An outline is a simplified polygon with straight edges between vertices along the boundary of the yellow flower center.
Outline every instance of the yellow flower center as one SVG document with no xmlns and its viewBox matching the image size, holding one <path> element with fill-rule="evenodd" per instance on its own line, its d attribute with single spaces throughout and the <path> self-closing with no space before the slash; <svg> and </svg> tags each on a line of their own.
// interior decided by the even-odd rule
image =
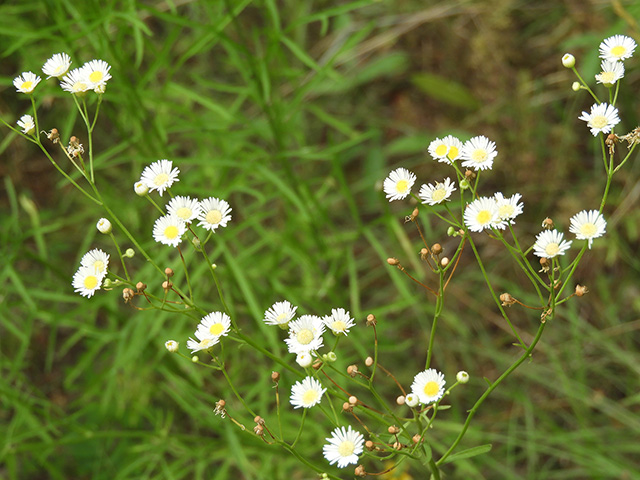
<svg viewBox="0 0 640 480">
<path fill-rule="evenodd" d="M 408 182 L 405 180 L 401 180 L 396 183 L 396 188 L 397 192 L 402 193 L 406 192 L 408 188 Z"/>
<path fill-rule="evenodd" d="M 338 320 L 334 321 L 331 325 L 331 329 L 334 331 L 339 332 L 344 332 L 346 325 L 344 321 Z"/>
<path fill-rule="evenodd" d="M 590 126 L 600 129 L 606 126 L 608 123 L 607 117 L 603 115 L 599 115 L 592 118 L 589 122 Z"/>
<path fill-rule="evenodd" d="M 303 345 L 306 345 L 310 343 L 314 338 L 313 332 L 309 329 L 302 329 L 297 333 L 296 338 L 299 343 Z"/>
<path fill-rule="evenodd" d="M 184 220 L 186 220 L 191 216 L 192 212 L 191 208 L 185 207 L 181 207 L 176 211 L 176 215 Z"/>
<path fill-rule="evenodd" d="M 613 47 L 610 51 L 611 55 L 616 56 L 614 57 L 619 58 L 625 55 L 627 50 L 624 46 L 620 45 Z"/>
<path fill-rule="evenodd" d="M 450 160 L 455 160 L 459 155 L 459 149 L 455 146 L 451 146 L 447 155 Z"/>
<path fill-rule="evenodd" d="M 168 174 L 163 172 L 163 173 L 158 174 L 154 179 L 154 183 L 156 186 L 160 186 L 164 184 L 168 181 L 169 177 L 169 175 Z"/>
<path fill-rule="evenodd" d="M 308 390 L 303 394 L 302 401 L 304 405 L 309 405 L 313 403 L 315 403 L 318 398 L 318 392 L 315 390 L 311 389 L 309 390 Z"/>
<path fill-rule="evenodd" d="M 428 396 L 430 397 L 434 396 L 439 392 L 440 388 L 439 384 L 434 381 L 430 381 L 425 384 L 425 385 L 423 389 L 424 393 Z"/>
<path fill-rule="evenodd" d="M 84 286 L 85 288 L 90 290 L 96 288 L 97 284 L 98 286 L 98 281 L 97 277 L 90 275 L 84 278 Z"/>
<path fill-rule="evenodd" d="M 214 335 L 219 336 L 224 330 L 224 325 L 221 323 L 215 323 L 210 326 L 209 331 L 212 335 Z"/>
<path fill-rule="evenodd" d="M 83 92 L 87 90 L 88 89 L 87 85 L 83 82 L 77 82 L 72 86 L 72 90 L 77 93 Z"/>
<path fill-rule="evenodd" d="M 560 250 L 559 245 L 558 243 L 553 242 L 548 244 L 545 248 L 545 252 L 549 257 L 549 258 L 553 257 L 558 254 L 559 250 Z"/>
<path fill-rule="evenodd" d="M 489 223 L 492 217 L 491 213 L 487 210 L 481 210 L 477 215 L 476 220 L 482 225 Z"/>
<path fill-rule="evenodd" d="M 102 80 L 102 79 L 104 76 L 102 72 L 100 71 L 95 71 L 91 73 L 88 78 L 93 83 L 97 83 Z"/>
<path fill-rule="evenodd" d="M 471 157 L 472 161 L 476 163 L 482 163 L 486 161 L 488 157 L 488 155 L 486 151 L 481 149 L 477 149 L 472 152 Z"/>
<path fill-rule="evenodd" d="M 179 231 L 177 227 L 173 225 L 170 225 L 165 229 L 164 234 L 168 239 L 175 239 L 178 235 Z"/>
<path fill-rule="evenodd" d="M 602 83 L 609 84 L 613 84 L 615 76 L 614 72 L 602 72 L 599 77 L 599 78 Z"/>
<path fill-rule="evenodd" d="M 447 146 L 444 144 L 439 144 L 435 150 L 436 155 L 440 157 L 442 157 L 446 155 L 447 153 Z"/>
<path fill-rule="evenodd" d="M 447 192 L 445 188 L 441 186 L 440 187 L 433 191 L 432 196 L 433 201 L 438 202 L 442 201 L 445 197 Z"/>
<path fill-rule="evenodd" d="M 221 211 L 217 210 L 211 210 L 206 214 L 205 219 L 209 224 L 217 224 L 221 221 L 222 217 Z"/>
<path fill-rule="evenodd" d="M 214 339 L 206 338 L 199 342 L 199 346 L 202 347 L 207 347 L 213 340 Z"/>
<path fill-rule="evenodd" d="M 355 446 L 353 442 L 346 440 L 345 439 L 338 447 L 338 452 L 341 457 L 347 457 L 352 455 L 355 449 Z"/>
<path fill-rule="evenodd" d="M 103 272 L 105 269 L 105 265 L 103 261 L 99 260 L 97 260 L 93 265 L 96 272 Z"/>
<path fill-rule="evenodd" d="M 509 204 L 504 204 L 506 205 L 501 205 L 499 208 L 499 216 L 502 218 L 507 218 L 512 216 L 514 212 L 514 208 L 513 206 Z"/>
<path fill-rule="evenodd" d="M 282 313 L 276 317 L 276 322 L 278 323 L 282 323 L 286 320 L 288 316 L 287 313 Z"/>
<path fill-rule="evenodd" d="M 580 231 L 582 235 L 586 237 L 590 237 L 594 235 L 595 234 L 597 230 L 596 226 L 592 223 L 587 223 L 582 226 L 581 225 Z"/>
<path fill-rule="evenodd" d="M 33 87 L 33 82 L 31 81 L 24 81 L 21 87 L 24 90 L 31 90 Z"/>
</svg>

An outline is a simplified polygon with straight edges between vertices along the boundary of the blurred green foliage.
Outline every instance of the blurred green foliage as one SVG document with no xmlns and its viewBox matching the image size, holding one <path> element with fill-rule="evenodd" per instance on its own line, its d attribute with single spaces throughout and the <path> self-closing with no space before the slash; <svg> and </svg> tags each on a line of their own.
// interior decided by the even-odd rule
<svg viewBox="0 0 640 480">
<path fill-rule="evenodd" d="M 139 232 L 162 265 L 175 267 L 177 283 L 184 279 L 174 252 L 151 241 L 154 212 L 131 191 L 144 166 L 159 158 L 170 158 L 182 171 L 176 194 L 225 197 L 234 208 L 232 223 L 217 237 L 213 253 L 231 309 L 247 334 L 257 334 L 270 350 L 287 356 L 277 333 L 259 328 L 264 310 L 282 298 L 300 306 L 299 312 L 325 315 L 338 306 L 349 309 L 361 325 L 368 312 L 379 317 L 382 362 L 406 386 L 422 367 L 432 305 L 423 292 L 384 261 L 394 255 L 419 279 L 430 282 L 416 253 L 421 246 L 418 233 L 402 220 L 413 208 L 399 201 L 389 205 L 380 190 L 382 179 L 396 166 L 411 168 L 424 183 L 445 177 L 446 166 L 429 160 L 424 149 L 433 138 L 451 133 L 461 136 L 486 135 L 498 144 L 499 156 L 481 189 L 522 194 L 526 210 L 517 223 L 521 239 L 532 242 L 543 218 L 550 216 L 566 230 L 571 214 L 594 207 L 601 194 L 599 146 L 577 116 L 593 103 L 586 93 L 571 92 L 572 74 L 560 65 L 561 54 L 571 50 L 584 77 L 590 80 L 600 67 L 596 49 L 603 38 L 620 32 L 640 40 L 638 2 L 419 1 L 226 0 L 222 1 L 26 0 L 0 3 L 0 114 L 10 123 L 29 111 L 28 100 L 15 93 L 10 81 L 22 71 L 39 71 L 46 58 L 63 50 L 78 64 L 98 57 L 113 65 L 95 141 L 98 187 L 132 232 Z M 226 397 L 231 414 L 239 410 L 220 376 L 166 353 L 163 344 L 170 337 L 184 344 L 199 319 L 135 310 L 122 302 L 119 292 L 100 292 L 89 300 L 73 294 L 70 281 L 82 254 L 92 248 L 113 249 L 93 228 L 102 211 L 86 203 L 33 146 L 4 129 L 0 146 L 2 177 L 0 248 L 0 477 L 11 479 L 237 478 L 300 479 L 313 476 L 292 457 L 213 415 L 214 402 Z M 493 443 L 490 453 L 451 464 L 449 478 L 562 479 L 636 478 L 640 465 L 640 403 L 638 211 L 638 163 L 633 161 L 614 184 L 607 209 L 608 231 L 580 267 L 578 278 L 592 293 L 568 303 L 547 330 L 536 354 L 496 391 L 475 418 L 462 448 Z M 448 290 L 434 360 L 449 380 L 464 368 L 473 380 L 455 391 L 430 440 L 437 451 L 449 444 L 487 379 L 494 380 L 519 352 L 489 297 L 470 254 L 465 255 Z M 245 350 L 227 352 L 229 369 L 257 411 L 273 412 L 273 388 L 267 372 L 277 367 Z M 83 137 L 69 97 L 50 80 L 36 90 L 41 127 Z M 507 258 L 487 240 L 482 251 L 500 288 L 524 299 L 529 294 Z M 637 94 L 640 80 L 637 56 L 628 65 L 619 98 L 624 131 L 638 125 Z M 216 292 L 191 251 L 186 262 L 193 261 L 195 293 L 206 308 L 219 309 Z M 321 446 L 328 432 L 309 418 L 301 447 L 322 466 Z M 341 364 L 360 362 L 372 349 L 372 333 L 360 326 L 361 343 L 341 353 Z M 444 224 L 420 216 L 427 240 L 449 247 Z M 130 262 L 136 278 L 158 289 L 162 279 L 137 256 Z M 540 319 L 527 311 L 510 311 L 524 338 Z M 390 379 L 381 379 L 385 397 L 392 403 L 398 393 Z M 410 468 L 384 478 L 422 478 Z M 285 400 L 293 379 L 283 379 L 280 391 Z M 237 417 L 251 429 L 252 418 Z"/>
</svg>

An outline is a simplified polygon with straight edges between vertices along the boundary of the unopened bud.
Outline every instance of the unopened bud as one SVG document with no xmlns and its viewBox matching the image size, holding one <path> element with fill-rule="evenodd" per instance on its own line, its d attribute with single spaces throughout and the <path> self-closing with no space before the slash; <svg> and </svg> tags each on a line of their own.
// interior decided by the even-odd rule
<svg viewBox="0 0 640 480">
<path fill-rule="evenodd" d="M 143 197 L 147 195 L 149 191 L 149 187 L 143 182 L 139 181 L 134 184 L 134 190 L 137 195 Z"/>
<path fill-rule="evenodd" d="M 279 382 L 280 376 L 279 372 L 275 371 L 272 371 L 271 374 L 271 380 L 275 383 Z"/>
<path fill-rule="evenodd" d="M 373 365 L 374 361 L 374 359 L 370 356 L 365 359 L 365 365 L 369 367 L 371 367 Z"/>
<path fill-rule="evenodd" d="M 401 395 L 397 397 L 396 402 L 399 405 L 404 405 L 405 403 L 405 396 Z"/>
<path fill-rule="evenodd" d="M 395 435 L 395 434 L 399 433 L 400 429 L 396 426 L 395 425 L 393 426 L 389 426 L 388 428 L 388 432 Z"/>
<path fill-rule="evenodd" d="M 589 292 L 587 287 L 586 286 L 576 285 L 575 291 L 575 295 L 580 297 L 584 295 Z"/>
<path fill-rule="evenodd" d="M 197 251 L 200 251 L 201 249 L 201 242 L 199 238 L 194 236 L 191 241 L 194 247 Z"/>
<path fill-rule="evenodd" d="M 170 289 L 171 289 L 173 285 L 172 283 L 168 281 L 164 281 L 162 284 L 162 287 L 165 291 L 166 292 Z"/>
<path fill-rule="evenodd" d="M 575 58 L 572 54 L 567 53 L 563 55 L 562 59 L 562 63 L 564 67 L 569 68 L 573 68 L 575 65 Z"/>
<path fill-rule="evenodd" d="M 432 252 L 434 255 L 438 255 L 442 253 L 443 249 L 441 245 L 438 243 L 434 243 L 431 248 Z"/>
<path fill-rule="evenodd" d="M 398 259 L 391 257 L 387 259 L 387 263 L 390 265 L 395 266 L 399 264 L 400 263 Z"/>
<path fill-rule="evenodd" d="M 366 325 L 369 326 L 375 326 L 377 323 L 376 317 L 372 314 L 369 314 L 366 319 Z"/>
<path fill-rule="evenodd" d="M 334 352 L 330 352 L 325 355 L 322 356 L 325 357 L 326 355 L 325 361 L 329 363 L 332 363 L 336 361 L 337 359 L 337 354 Z"/>
<path fill-rule="evenodd" d="M 165 275 L 169 278 L 173 276 L 174 275 L 174 271 L 171 268 L 167 267 L 164 271 Z"/>
<path fill-rule="evenodd" d="M 357 397 L 352 395 L 353 396 L 350 396 L 348 400 L 350 405 L 355 405 L 359 402 L 358 401 Z"/>
<path fill-rule="evenodd" d="M 449 263 L 449 258 L 447 257 L 443 257 L 440 262 L 440 263 L 442 267 L 446 267 Z"/>
<path fill-rule="evenodd" d="M 470 188 L 470 184 L 468 180 L 464 179 L 463 179 L 459 182 L 459 186 L 461 190 L 465 190 Z"/>
<path fill-rule="evenodd" d="M 134 296 L 134 291 L 130 288 L 124 288 L 122 294 L 125 303 L 129 302 Z"/>
<path fill-rule="evenodd" d="M 143 292 L 147 287 L 147 285 L 142 282 L 138 282 L 136 285 L 136 288 L 139 293 Z"/>
<path fill-rule="evenodd" d="M 347 412 L 351 412 L 353 410 L 353 406 L 348 402 L 344 402 L 342 407 L 343 411 Z"/>
<path fill-rule="evenodd" d="M 456 376 L 456 379 L 459 383 L 464 384 L 468 383 L 468 382 L 470 378 L 469 374 L 465 371 L 459 371 Z"/>
<path fill-rule="evenodd" d="M 368 451 L 372 451 L 375 449 L 375 445 L 374 444 L 371 440 L 367 440 L 365 443 L 365 447 Z"/>
<path fill-rule="evenodd" d="M 169 352 L 174 353 L 178 350 L 178 346 L 179 346 L 178 342 L 177 342 L 173 340 L 169 340 L 165 342 L 165 347 Z"/>
<path fill-rule="evenodd" d="M 301 367 L 306 368 L 310 366 L 313 362 L 313 358 L 310 353 L 303 352 L 303 353 L 298 354 L 296 358 L 296 361 Z"/>
<path fill-rule="evenodd" d="M 412 408 L 417 406 L 419 402 L 419 400 L 418 396 L 412 393 L 409 394 L 405 396 L 405 403 L 408 407 Z"/>
<path fill-rule="evenodd" d="M 133 258 L 135 254 L 135 251 L 131 248 L 127 248 L 124 253 L 123 256 L 129 258 Z"/>
<path fill-rule="evenodd" d="M 108 219 L 104 218 L 101 218 L 97 223 L 96 227 L 100 233 L 107 234 L 111 233 L 112 229 L 112 227 L 111 223 Z"/>
<path fill-rule="evenodd" d="M 200 358 L 196 355 L 193 355 L 191 359 L 192 362 L 194 363 L 198 363 L 199 359 Z"/>
<path fill-rule="evenodd" d="M 581 89 L 581 85 L 578 81 L 572 83 L 572 87 L 571 87 L 574 92 L 576 92 L 580 90 Z"/>
<path fill-rule="evenodd" d="M 449 226 L 447 230 L 447 235 L 450 236 L 454 236 L 456 235 L 456 231 L 454 227 L 453 226 Z"/>
</svg>

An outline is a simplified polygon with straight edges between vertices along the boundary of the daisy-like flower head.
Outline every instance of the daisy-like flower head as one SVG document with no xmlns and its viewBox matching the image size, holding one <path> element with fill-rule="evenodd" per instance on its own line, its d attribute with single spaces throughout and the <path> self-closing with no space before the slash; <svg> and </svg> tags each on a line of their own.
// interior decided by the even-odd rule
<svg viewBox="0 0 640 480">
<path fill-rule="evenodd" d="M 81 67 L 87 80 L 88 80 L 90 89 L 95 89 L 106 85 L 107 81 L 112 78 L 110 74 L 109 75 L 110 65 L 106 62 L 102 60 L 94 60 L 86 63 Z"/>
<path fill-rule="evenodd" d="M 187 196 L 176 196 L 171 199 L 167 206 L 167 212 L 180 218 L 184 221 L 188 223 L 195 219 L 200 213 L 201 209 L 199 201 L 197 199 L 193 199 Z"/>
<path fill-rule="evenodd" d="M 155 162 L 145 168 L 141 175 L 140 181 L 144 182 L 151 192 L 152 191 L 157 190 L 160 196 L 162 196 L 165 190 L 171 187 L 173 183 L 179 181 L 178 176 L 180 172 L 179 169 L 172 166 L 172 162 L 166 159 L 162 159 Z"/>
<path fill-rule="evenodd" d="M 447 147 L 447 153 L 445 158 L 438 160 L 445 163 L 452 163 L 457 159 L 461 158 L 462 153 L 463 143 L 457 138 L 451 135 L 448 135 L 442 140 Z"/>
<path fill-rule="evenodd" d="M 62 53 L 54 54 L 51 58 L 47 60 L 42 68 L 43 73 L 48 77 L 46 78 L 56 77 L 58 78 L 66 74 L 72 62 L 68 54 Z"/>
<path fill-rule="evenodd" d="M 405 404 L 411 408 L 416 407 L 419 403 L 419 398 L 416 394 L 412 393 L 410 393 L 406 395 L 405 400 Z"/>
<path fill-rule="evenodd" d="M 197 328 L 204 336 L 209 336 L 219 338 L 228 335 L 231 324 L 230 318 L 226 313 L 220 312 L 213 312 L 203 317 Z"/>
<path fill-rule="evenodd" d="M 591 108 L 590 113 L 583 111 L 579 119 L 587 122 L 593 136 L 595 136 L 599 133 L 609 133 L 615 125 L 617 125 L 620 121 L 617 108 L 604 102 L 600 104 L 594 104 Z"/>
<path fill-rule="evenodd" d="M 411 387 L 412 393 L 418 397 L 420 403 L 425 405 L 440 400 L 444 394 L 444 386 L 446 382 L 443 374 L 432 368 L 426 370 L 419 373 L 415 376 Z"/>
<path fill-rule="evenodd" d="M 335 309 L 332 309 L 331 315 L 323 317 L 322 322 L 336 335 L 344 334 L 345 336 L 349 333 L 349 329 L 355 325 L 354 320 L 350 316 L 349 312 L 342 308 Z"/>
<path fill-rule="evenodd" d="M 467 206 L 464 212 L 464 223 L 472 232 L 480 232 L 485 229 L 496 228 L 503 228 L 504 223 L 500 218 L 498 204 L 494 198 L 486 197 L 479 197 Z"/>
<path fill-rule="evenodd" d="M 175 341 L 173 340 L 169 340 L 165 342 L 165 347 L 170 353 L 174 353 L 177 352 L 179 344 Z"/>
<path fill-rule="evenodd" d="M 103 251 L 99 249 L 93 249 L 84 255 L 81 260 L 81 267 L 89 267 L 93 269 L 96 274 L 105 274 L 107 271 L 109 263 L 109 255 Z"/>
<path fill-rule="evenodd" d="M 100 289 L 103 280 L 105 276 L 105 272 L 101 273 L 96 272 L 95 268 L 85 266 L 81 266 L 74 275 L 72 283 L 75 292 L 80 293 L 81 295 L 90 298 L 98 290 Z"/>
<path fill-rule="evenodd" d="M 22 128 L 22 132 L 27 135 L 32 134 L 35 130 L 35 121 L 31 115 L 24 115 L 16 122 L 19 127 Z"/>
<path fill-rule="evenodd" d="M 415 182 L 416 178 L 415 174 L 404 168 L 398 168 L 398 169 L 391 171 L 388 177 L 384 181 L 383 187 L 386 197 L 390 201 L 402 199 L 406 197 L 410 194 L 411 188 Z"/>
<path fill-rule="evenodd" d="M 443 182 L 437 182 L 433 184 L 423 184 L 419 192 L 419 196 L 424 204 L 435 205 L 448 200 L 451 195 L 456 189 L 450 178 L 446 178 Z"/>
<path fill-rule="evenodd" d="M 497 152 L 495 143 L 484 136 L 476 136 L 465 142 L 462 148 L 461 158 L 463 159 L 462 166 L 478 170 L 492 169 L 493 161 L 497 155 Z"/>
<path fill-rule="evenodd" d="M 196 340 L 190 337 L 187 343 L 187 348 L 190 349 L 192 354 L 198 351 L 205 350 L 210 348 L 219 342 L 221 336 L 212 336 L 208 334 L 202 330 L 198 329 L 195 333 Z"/>
<path fill-rule="evenodd" d="M 12 81 L 18 92 L 25 93 L 27 94 L 32 93 L 36 86 L 41 81 L 40 77 L 31 72 L 24 72 L 19 76 Z"/>
<path fill-rule="evenodd" d="M 90 89 L 90 84 L 83 70 L 79 68 L 77 68 L 68 72 L 62 79 L 60 85 L 63 90 L 73 94 L 82 94 Z"/>
<path fill-rule="evenodd" d="M 350 464 L 356 464 L 363 451 L 364 441 L 364 436 L 355 430 L 349 425 L 346 430 L 344 427 L 339 427 L 333 430 L 331 438 L 325 438 L 328 443 L 323 446 L 323 454 L 332 466 L 336 461 L 339 468 L 343 468 Z"/>
<path fill-rule="evenodd" d="M 111 233 L 112 229 L 112 225 L 110 221 L 106 218 L 102 218 L 97 222 L 96 227 L 99 232 L 103 234 L 107 234 Z"/>
<path fill-rule="evenodd" d="M 202 209 L 197 218 L 201 221 L 197 224 L 208 230 L 214 231 L 219 227 L 226 227 L 227 223 L 231 220 L 231 212 L 232 210 L 228 203 L 224 200 L 213 197 L 202 200 L 200 203 Z"/>
<path fill-rule="evenodd" d="M 570 221 L 570 232 L 575 234 L 577 239 L 581 240 L 588 239 L 588 247 L 591 248 L 593 239 L 602 236 L 606 231 L 606 222 L 603 216 L 596 210 L 587 211 L 585 210 L 580 212 L 572 217 Z"/>
<path fill-rule="evenodd" d="M 446 156 L 448 152 L 448 148 L 449 148 L 446 144 L 443 139 L 437 138 L 429 144 L 428 151 L 435 161 L 436 160 L 446 162 Z"/>
<path fill-rule="evenodd" d="M 494 198 L 498 207 L 498 215 L 503 224 L 496 227 L 502 229 L 506 228 L 506 225 L 515 223 L 514 219 L 523 212 L 523 203 L 517 203 L 521 199 L 521 195 L 517 193 L 513 195 L 509 198 L 505 198 L 501 192 L 497 192 L 494 196 Z"/>
<path fill-rule="evenodd" d="M 289 352 L 297 354 L 304 353 L 308 353 L 317 350 L 323 346 L 323 340 L 322 335 L 325 329 L 325 325 L 319 317 L 312 315 L 303 315 L 289 323 L 289 338 L 285 339 Z"/>
<path fill-rule="evenodd" d="M 612 86 L 619 80 L 624 77 L 625 70 L 624 65 L 622 62 L 603 60 L 601 64 L 601 68 L 602 70 L 600 74 L 596 74 L 595 78 L 597 82 L 603 84 L 608 87 Z"/>
<path fill-rule="evenodd" d="M 622 35 L 615 35 L 604 40 L 600 45 L 599 49 L 601 58 L 611 61 L 621 61 L 631 57 L 636 47 L 635 41 L 630 37 Z"/>
<path fill-rule="evenodd" d="M 134 184 L 134 190 L 137 195 L 142 197 L 147 195 L 149 191 L 149 187 L 143 182 L 139 181 Z"/>
<path fill-rule="evenodd" d="M 270 308 L 265 311 L 263 322 L 269 325 L 276 325 L 282 328 L 286 328 L 295 315 L 298 306 L 293 306 L 287 300 L 274 303 Z"/>
<path fill-rule="evenodd" d="M 291 403 L 294 408 L 310 408 L 320 403 L 323 394 L 325 393 L 326 389 L 323 389 L 321 384 L 317 379 L 308 376 L 303 379 L 292 386 L 290 400 Z"/>
<path fill-rule="evenodd" d="M 560 232 L 554 229 L 555 230 L 544 230 L 536 236 L 536 241 L 533 246 L 534 254 L 537 256 L 550 259 L 563 254 L 570 248 L 572 242 L 564 240 L 563 233 Z"/>
<path fill-rule="evenodd" d="M 160 243 L 176 247 L 181 243 L 182 237 L 187 230 L 185 222 L 175 215 L 166 215 L 157 219 L 154 224 L 153 231 L 154 240 Z"/>
</svg>

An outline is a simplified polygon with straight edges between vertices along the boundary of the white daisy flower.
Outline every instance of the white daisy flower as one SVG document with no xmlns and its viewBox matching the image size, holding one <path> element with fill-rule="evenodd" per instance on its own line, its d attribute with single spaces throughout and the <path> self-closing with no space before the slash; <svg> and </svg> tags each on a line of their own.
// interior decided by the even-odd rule
<svg viewBox="0 0 640 480">
<path fill-rule="evenodd" d="M 533 246 L 534 254 L 537 256 L 550 259 L 563 254 L 570 248 L 572 242 L 564 240 L 563 233 L 560 232 L 554 229 L 555 230 L 544 230 L 536 236 L 536 241 Z"/>
<path fill-rule="evenodd" d="M 265 311 L 263 322 L 269 325 L 276 325 L 282 328 L 286 328 L 295 315 L 298 306 L 293 306 L 287 300 L 274 303 L 270 308 Z"/>
<path fill-rule="evenodd" d="M 317 350 L 323 346 L 323 339 L 322 335 L 325 329 L 325 325 L 320 318 L 314 315 L 302 315 L 299 319 L 289 322 L 289 338 L 285 339 L 289 352 L 297 354 L 305 352 L 308 353 Z"/>
<path fill-rule="evenodd" d="M 615 125 L 617 125 L 620 121 L 617 108 L 605 103 L 595 104 L 591 107 L 590 113 L 583 111 L 579 119 L 587 122 L 588 126 L 591 130 L 592 135 L 595 136 L 600 132 L 605 133 L 609 133 Z"/>
<path fill-rule="evenodd" d="M 616 35 L 606 39 L 600 44 L 599 49 L 601 58 L 611 61 L 621 61 L 631 57 L 636 47 L 635 41 L 630 37 L 622 35 Z"/>
<path fill-rule="evenodd" d="M 306 368 L 311 366 L 313 362 L 313 358 L 311 354 L 308 352 L 303 352 L 296 355 L 296 361 L 301 368 Z"/>
<path fill-rule="evenodd" d="M 398 168 L 398 169 L 391 171 L 388 177 L 384 180 L 383 187 L 386 197 L 390 201 L 402 199 L 408 196 L 416 179 L 416 175 L 404 168 Z"/>
<path fill-rule="evenodd" d="M 105 276 L 105 273 L 97 273 L 93 267 L 81 266 L 74 275 L 72 283 L 75 292 L 80 293 L 81 295 L 90 298 L 98 290 L 100 289 L 103 280 Z"/>
<path fill-rule="evenodd" d="M 496 228 L 503 228 L 504 223 L 500 218 L 498 204 L 494 198 L 486 197 L 479 197 L 467 206 L 464 212 L 464 222 L 469 229 L 474 232 L 480 232 L 485 229 Z"/>
<path fill-rule="evenodd" d="M 462 166 L 479 170 L 491 169 L 492 167 L 493 161 L 497 155 L 497 152 L 495 143 L 484 136 L 476 136 L 465 142 L 462 148 L 461 158 L 463 159 Z"/>
<path fill-rule="evenodd" d="M 301 381 L 297 382 L 292 386 L 290 400 L 291 403 L 294 408 L 310 408 L 320 403 L 322 396 L 327 390 L 323 389 L 321 384 L 317 379 L 308 376 Z"/>
<path fill-rule="evenodd" d="M 463 143 L 459 139 L 451 135 L 448 135 L 442 140 L 447 147 L 447 153 L 445 158 L 438 161 L 442 162 L 451 164 L 462 156 Z"/>
<path fill-rule="evenodd" d="M 60 85 L 63 90 L 73 94 L 80 94 L 85 92 L 90 89 L 90 84 L 83 70 L 79 68 L 77 68 L 68 72 L 62 79 Z"/>
<path fill-rule="evenodd" d="M 142 197 L 147 195 L 149 191 L 149 187 L 143 182 L 139 181 L 134 184 L 134 190 L 137 195 Z"/>
<path fill-rule="evenodd" d="M 40 77 L 31 72 L 24 72 L 19 76 L 12 81 L 18 92 L 25 93 L 27 94 L 32 93 L 36 86 L 41 81 Z"/>
<path fill-rule="evenodd" d="M 436 402 L 441 399 L 444 394 L 444 387 L 446 382 L 443 374 L 432 368 L 431 368 L 419 373 L 415 376 L 411 387 L 412 393 L 418 397 L 420 403 L 425 405 L 431 403 Z"/>
<path fill-rule="evenodd" d="M 110 65 L 106 62 L 102 60 L 94 60 L 86 63 L 81 67 L 87 80 L 88 80 L 90 89 L 95 89 L 102 86 L 105 86 L 107 81 L 112 78 L 110 74 L 109 75 Z"/>
<path fill-rule="evenodd" d="M 22 128 L 22 132 L 26 135 L 32 134 L 35 130 L 35 121 L 31 115 L 24 115 L 16 122 L 19 127 Z"/>
<path fill-rule="evenodd" d="M 448 200 L 451 195 L 456 189 L 450 178 L 446 178 L 443 182 L 437 182 L 433 184 L 423 184 L 419 192 L 419 196 L 424 204 L 428 204 L 432 206 Z"/>
<path fill-rule="evenodd" d="M 335 428 L 331 437 L 325 440 L 330 443 L 323 445 L 323 454 L 332 466 L 336 461 L 339 468 L 343 468 L 350 464 L 356 464 L 363 451 L 364 441 L 364 436 L 355 430 L 349 425 L 346 430 L 344 427 Z"/>
<path fill-rule="evenodd" d="M 200 203 L 202 209 L 197 218 L 201 221 L 197 224 L 208 230 L 214 231 L 219 227 L 226 227 L 227 223 L 232 219 L 230 214 L 232 210 L 228 203 L 224 200 L 213 197 L 202 200 Z"/>
<path fill-rule="evenodd" d="M 84 255 L 81 260 L 81 267 L 89 267 L 93 269 L 95 273 L 100 274 L 106 274 L 108 268 L 110 256 L 100 249 L 93 249 Z"/>
<path fill-rule="evenodd" d="M 180 172 L 178 168 L 173 168 L 172 163 L 173 162 L 166 159 L 161 159 L 144 168 L 140 180 L 146 184 L 150 191 L 157 190 L 160 196 L 162 196 L 165 190 L 171 187 L 173 183 L 179 181 L 178 176 Z"/>
<path fill-rule="evenodd" d="M 345 336 L 349 333 L 349 329 L 355 325 L 354 319 L 351 318 L 349 312 L 342 308 L 338 308 L 336 309 L 332 309 L 331 315 L 323 317 L 322 321 L 335 335 L 344 334 Z"/>
<path fill-rule="evenodd" d="M 174 215 L 166 215 L 157 219 L 154 224 L 153 231 L 153 236 L 155 241 L 169 246 L 177 247 L 182 240 L 182 237 L 187 230 L 186 224 L 178 217 Z"/>
<path fill-rule="evenodd" d="M 570 232 L 575 234 L 577 239 L 582 240 L 588 240 L 588 247 L 591 248 L 593 239 L 602 236 L 606 231 L 606 227 L 607 223 L 602 215 L 597 210 L 585 211 L 580 212 L 572 217 L 570 221 Z"/>
<path fill-rule="evenodd" d="M 449 148 L 447 144 L 445 143 L 443 139 L 437 138 L 429 144 L 428 150 L 429 154 L 433 157 L 433 159 L 438 161 L 447 162 L 446 158 Z"/>
<path fill-rule="evenodd" d="M 198 351 L 205 350 L 213 346 L 219 342 L 221 336 L 212 336 L 201 330 L 199 328 L 195 333 L 196 340 L 190 337 L 187 343 L 187 348 L 190 349 L 192 354 Z"/>
<path fill-rule="evenodd" d="M 416 394 L 412 393 L 410 393 L 406 395 L 405 400 L 405 404 L 411 408 L 416 407 L 419 403 L 419 398 Z"/>
<path fill-rule="evenodd" d="M 165 347 L 170 353 L 174 353 L 177 352 L 179 346 L 178 342 L 177 342 L 173 340 L 169 340 L 165 342 Z"/>
<path fill-rule="evenodd" d="M 213 312 L 203 317 L 197 328 L 204 336 L 218 337 L 227 336 L 231 326 L 230 318 L 226 313 L 220 312 Z"/>
<path fill-rule="evenodd" d="M 42 68 L 43 73 L 48 77 L 46 78 L 56 77 L 58 78 L 66 74 L 72 62 L 68 54 L 62 53 L 54 54 L 51 58 L 47 60 Z"/>
<path fill-rule="evenodd" d="M 176 196 L 171 199 L 167 206 L 167 212 L 177 216 L 187 223 L 189 223 L 197 217 L 200 213 L 201 209 L 199 201 L 197 199 L 193 199 L 187 196 Z"/>
<path fill-rule="evenodd" d="M 624 65 L 622 62 L 603 60 L 601 64 L 601 68 L 602 70 L 600 74 L 596 74 L 595 78 L 597 82 L 603 84 L 608 87 L 610 87 L 616 83 L 619 80 L 624 77 L 625 70 Z"/>
<path fill-rule="evenodd" d="M 518 203 L 522 196 L 518 193 L 513 195 L 509 198 L 505 198 L 501 192 L 498 192 L 494 195 L 494 199 L 498 207 L 498 216 L 503 223 L 496 228 L 504 229 L 507 225 L 516 223 L 513 220 L 523 212 L 523 203 Z"/>
</svg>

